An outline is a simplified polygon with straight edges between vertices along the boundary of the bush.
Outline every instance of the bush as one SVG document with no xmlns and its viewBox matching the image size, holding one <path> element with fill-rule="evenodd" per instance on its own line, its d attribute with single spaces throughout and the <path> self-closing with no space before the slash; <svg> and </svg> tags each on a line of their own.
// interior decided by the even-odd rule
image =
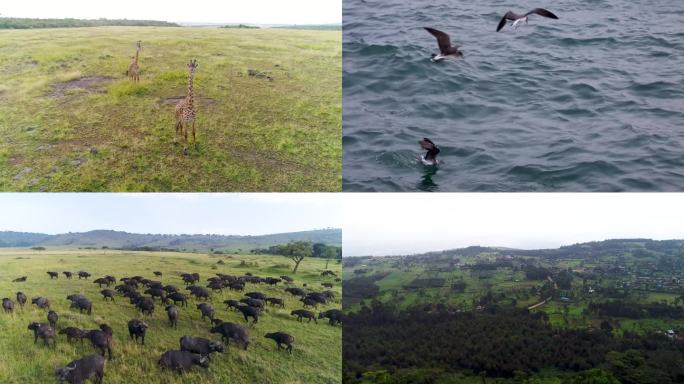
<svg viewBox="0 0 684 384">
<path fill-rule="evenodd" d="M 238 267 L 257 267 L 259 266 L 258 262 L 247 262 L 243 260 L 238 264 Z"/>
</svg>

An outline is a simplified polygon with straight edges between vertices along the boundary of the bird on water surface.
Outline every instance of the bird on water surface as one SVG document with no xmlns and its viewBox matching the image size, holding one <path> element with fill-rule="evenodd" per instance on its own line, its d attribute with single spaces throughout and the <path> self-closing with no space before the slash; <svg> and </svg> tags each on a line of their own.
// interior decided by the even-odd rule
<svg viewBox="0 0 684 384">
<path fill-rule="evenodd" d="M 463 53 L 458 48 L 461 46 L 452 46 L 451 42 L 450 37 L 447 33 L 428 27 L 424 27 L 425 31 L 426 30 L 436 38 L 440 50 L 440 54 L 431 54 L 431 61 L 436 62 L 440 61 L 446 58 L 454 58 L 463 57 Z"/>
<path fill-rule="evenodd" d="M 423 138 L 419 143 L 423 149 L 427 151 L 424 155 L 421 155 L 421 160 L 423 164 L 429 166 L 433 166 L 439 164 L 437 157 L 440 151 L 439 147 L 436 146 L 431 140 L 427 138 Z"/>
</svg>

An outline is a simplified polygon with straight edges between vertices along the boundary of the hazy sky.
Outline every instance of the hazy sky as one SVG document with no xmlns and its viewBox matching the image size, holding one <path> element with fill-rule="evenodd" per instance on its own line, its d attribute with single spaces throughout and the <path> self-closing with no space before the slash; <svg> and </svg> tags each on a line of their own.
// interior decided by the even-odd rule
<svg viewBox="0 0 684 384">
<path fill-rule="evenodd" d="M 139 233 L 197 234 L 254 235 L 334 227 L 341 228 L 341 208 L 337 194 L 255 194 L 140 194 L 108 193 L 98 194 L 89 193 L 75 194 L 52 193 L 46 194 L 4 194 L 0 195 L 0 230 L 36 232 L 54 234 L 58 233 L 86 231 L 96 229 L 111 229 Z"/>
<path fill-rule="evenodd" d="M 87 0 L 23 0 L 11 1 L 7 0 L 0 3 L 0 15 L 8 17 L 55 18 L 76 18 L 97 19 L 95 18 L 161 20 L 173 22 L 255 23 L 260 24 L 314 24 L 341 23 L 342 17 L 341 0 L 159 0 L 109 0 L 105 1 Z"/>
<path fill-rule="evenodd" d="M 522 248 L 548 248 L 580 242 L 613 238 L 643 237 L 657 239 L 684 238 L 684 194 L 568 194 L 548 193 L 526 194 L 426 194 L 384 194 L 346 194 L 344 201 L 343 250 L 345 256 L 407 254 L 477 245 Z"/>
</svg>

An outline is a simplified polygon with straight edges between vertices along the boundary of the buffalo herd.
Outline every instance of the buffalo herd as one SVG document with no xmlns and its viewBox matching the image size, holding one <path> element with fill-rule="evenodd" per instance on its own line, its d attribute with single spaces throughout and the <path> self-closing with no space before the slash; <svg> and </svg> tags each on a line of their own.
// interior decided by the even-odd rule
<svg viewBox="0 0 684 384">
<path fill-rule="evenodd" d="M 329 289 L 333 284 L 325 282 L 321 285 L 329 290 L 319 292 L 306 288 L 296 287 L 293 278 L 288 276 L 272 277 L 259 277 L 249 273 L 239 276 L 228 275 L 220 273 L 208 278 L 205 286 L 200 285 L 200 274 L 186 272 L 178 274 L 185 286 L 180 288 L 141 276 L 125 277 L 118 280 L 109 275 L 93 279 L 92 283 L 105 288 L 100 291 L 104 302 L 116 302 L 114 298 L 127 299 L 142 315 L 127 322 L 131 343 L 144 345 L 147 331 L 156 332 L 160 330 L 151 328 L 143 319 L 152 316 L 159 301 L 165 310 L 170 327 L 176 328 L 182 320 L 182 308 L 187 308 L 190 297 L 200 302 L 194 305 L 203 319 L 210 323 L 207 329 L 211 334 L 217 334 L 217 340 L 185 335 L 179 339 L 179 350 L 170 350 L 163 353 L 158 362 L 160 368 L 184 372 L 190 370 L 194 364 L 208 369 L 211 354 L 223 352 L 232 343 L 245 350 L 250 346 L 249 329 L 256 325 L 260 317 L 265 315 L 267 306 L 285 308 L 286 301 L 281 297 L 273 297 L 257 290 L 243 293 L 249 286 L 256 287 L 263 284 L 273 287 L 285 286 L 282 293 L 299 299 L 301 307 L 290 312 L 293 320 L 318 323 L 317 319 L 327 319 L 330 326 L 341 325 L 343 318 L 342 310 L 332 309 L 316 313 L 311 310 L 335 300 L 335 293 Z M 59 382 L 82 383 L 92 378 L 99 384 L 104 379 L 105 358 L 113 359 L 113 339 L 114 329 L 105 323 L 99 324 L 98 329 L 82 329 L 72 326 L 62 326 L 71 316 L 63 317 L 61 321 L 58 313 L 52 309 L 50 299 L 38 296 L 31 299 L 31 304 L 46 311 L 46 322 L 33 321 L 27 327 L 34 333 L 34 345 L 40 339 L 46 347 L 56 348 L 57 335 L 65 335 L 67 342 L 88 340 L 95 350 L 99 352 L 72 361 L 62 368 L 56 369 L 55 374 Z M 211 303 L 215 294 L 226 290 L 241 292 L 245 296 L 238 300 L 231 299 L 223 301 L 229 312 L 236 312 L 244 318 L 246 325 L 216 319 L 217 310 Z M 74 293 L 66 296 L 70 310 L 89 316 L 93 314 L 93 302 L 83 294 Z M 278 350 L 284 349 L 292 355 L 295 338 L 285 331 L 268 332 L 263 336 L 275 342 Z M 14 301 L 9 298 L 2 298 L 2 305 L 5 313 L 12 314 L 15 309 Z M 65 270 L 62 274 L 69 280 L 75 274 L 80 279 L 87 279 L 93 275 L 85 271 L 74 273 Z M 28 298 L 23 292 L 16 292 L 16 301 L 22 309 Z M 59 278 L 59 272 L 47 271 L 50 280 Z M 337 276 L 333 271 L 323 271 L 322 276 Z M 12 282 L 25 282 L 28 277 L 22 276 Z M 162 272 L 154 271 L 155 278 L 162 278 Z"/>
</svg>

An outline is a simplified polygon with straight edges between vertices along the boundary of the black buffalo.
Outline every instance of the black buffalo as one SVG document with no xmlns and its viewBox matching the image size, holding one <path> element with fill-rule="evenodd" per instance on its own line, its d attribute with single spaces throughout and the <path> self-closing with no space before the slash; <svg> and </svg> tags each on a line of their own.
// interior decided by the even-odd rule
<svg viewBox="0 0 684 384">
<path fill-rule="evenodd" d="M 87 331 L 85 337 L 89 339 L 94 347 L 100 350 L 103 357 L 105 356 L 105 351 L 108 352 L 109 357 L 110 361 L 112 358 L 112 339 L 113 333 L 112 328 L 105 324 L 100 325 L 100 330 L 93 330 Z"/>
<path fill-rule="evenodd" d="M 69 343 L 73 339 L 80 339 L 82 344 L 84 338 L 86 337 L 86 331 L 84 331 L 78 328 L 74 327 L 68 327 L 59 331 L 58 334 L 63 334 L 67 336 L 67 340 Z"/>
<path fill-rule="evenodd" d="M 12 313 L 14 308 L 14 304 L 11 299 L 7 298 L 3 298 L 2 300 L 2 304 L 4 312 L 7 313 Z"/>
<path fill-rule="evenodd" d="M 105 360 L 101 355 L 93 354 L 71 362 L 66 366 L 55 371 L 55 373 L 60 383 L 67 382 L 73 384 L 84 384 L 91 376 L 95 375 L 95 384 L 101 384 L 103 381 Z"/>
<path fill-rule="evenodd" d="M 172 300 L 175 304 L 179 302 L 180 302 L 182 306 L 186 306 L 187 308 L 187 298 L 184 294 L 177 292 L 171 292 L 166 298 Z"/>
<path fill-rule="evenodd" d="M 228 322 L 224 322 L 214 327 L 209 331 L 212 333 L 218 333 L 222 335 L 222 340 L 223 338 L 228 346 L 230 340 L 232 340 L 239 344 L 246 350 L 250 342 L 249 337 L 247 331 L 243 326 L 233 323 Z"/>
<path fill-rule="evenodd" d="M 276 332 L 272 333 L 268 333 L 264 336 L 275 341 L 279 349 L 283 348 L 281 344 L 286 344 L 286 349 L 291 355 L 293 347 L 292 344 L 294 341 L 294 337 L 284 332 Z"/>
<path fill-rule="evenodd" d="M 105 289 L 101 291 L 101 293 L 103 296 L 103 300 L 106 300 L 107 298 L 111 299 L 112 302 L 114 302 L 115 293 L 113 290 L 109 289 Z"/>
<path fill-rule="evenodd" d="M 181 351 L 186 351 L 202 355 L 208 357 L 211 353 L 220 352 L 224 352 L 224 346 L 220 343 L 214 342 L 204 338 L 187 336 L 182 336 L 179 341 Z"/>
<path fill-rule="evenodd" d="M 213 319 L 214 315 L 214 310 L 212 306 L 206 303 L 199 303 L 201 304 L 197 304 L 197 310 L 198 308 L 201 312 L 202 316 L 201 315 L 201 320 L 204 320 L 206 316 L 207 317 L 211 320 Z"/>
<path fill-rule="evenodd" d="M 249 322 L 248 318 L 251 317 L 253 318 L 253 324 L 257 324 L 260 311 L 260 309 L 259 308 L 250 306 L 242 305 L 244 306 L 239 306 L 237 309 L 242 313 L 246 322 Z"/>
<path fill-rule="evenodd" d="M 23 309 L 23 307 L 27 301 L 27 297 L 22 291 L 16 293 L 16 297 L 17 301 L 20 305 Z"/>
<path fill-rule="evenodd" d="M 204 368 L 208 368 L 208 362 L 207 358 L 200 355 L 185 351 L 167 351 L 162 354 L 158 363 L 163 368 L 174 369 L 181 373 L 190 370 L 193 365 L 198 365 Z"/>
<path fill-rule="evenodd" d="M 50 325 L 53 329 L 56 329 L 56 325 L 59 317 L 57 313 L 55 311 L 51 310 L 50 310 L 47 315 L 47 318 Z"/>
<path fill-rule="evenodd" d="M 136 300 L 135 304 L 136 306 L 140 311 L 144 315 L 152 315 L 154 311 L 154 302 L 153 298 L 147 297 L 141 297 Z"/>
<path fill-rule="evenodd" d="M 145 342 L 145 336 L 148 325 L 144 322 L 138 319 L 133 319 L 128 322 L 128 326 L 129 334 L 130 338 L 136 342 L 140 338 L 144 346 Z"/>
<path fill-rule="evenodd" d="M 316 324 L 317 322 L 315 314 L 316 313 L 307 310 L 301 309 L 297 310 L 293 310 L 290 314 L 294 316 L 296 315 L 297 316 L 297 320 L 301 322 L 304 321 L 301 319 L 305 318 L 308 318 L 308 322 L 312 321 L 313 319 Z"/>
<path fill-rule="evenodd" d="M 48 299 L 43 297 L 37 297 L 32 299 L 32 304 L 35 304 L 38 308 L 45 309 L 50 309 L 50 303 Z"/>
<path fill-rule="evenodd" d="M 165 307 L 170 322 L 173 327 L 176 328 L 177 326 L 177 322 L 179 317 L 179 313 L 177 307 L 174 305 L 169 305 Z"/>
<path fill-rule="evenodd" d="M 87 298 L 83 297 L 79 297 L 74 300 L 73 300 L 71 306 L 70 304 L 70 308 L 77 308 L 81 314 L 85 310 L 89 316 L 92 312 L 92 303 Z"/>
<path fill-rule="evenodd" d="M 330 325 L 341 324 L 343 315 L 341 310 L 336 309 L 333 309 L 319 313 L 319 319 L 327 318 L 329 319 L 329 323 Z"/>
<path fill-rule="evenodd" d="M 34 344 L 36 343 L 38 338 L 42 338 L 46 346 L 49 346 L 49 339 L 53 339 L 53 347 L 56 347 L 56 338 L 54 329 L 50 325 L 35 322 L 29 323 L 28 329 L 34 331 Z"/>
</svg>

